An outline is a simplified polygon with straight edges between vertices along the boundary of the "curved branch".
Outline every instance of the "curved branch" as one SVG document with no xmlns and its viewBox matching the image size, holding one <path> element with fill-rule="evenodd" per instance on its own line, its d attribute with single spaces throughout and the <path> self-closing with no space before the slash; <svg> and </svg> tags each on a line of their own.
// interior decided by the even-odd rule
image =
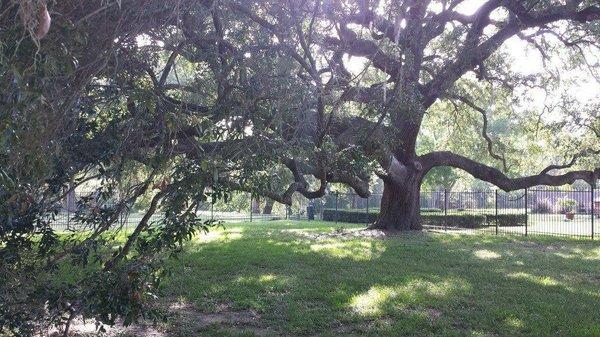
<svg viewBox="0 0 600 337">
<path fill-rule="evenodd" d="M 454 83 L 463 75 L 488 58 L 509 38 L 528 28 L 541 27 L 547 24 L 563 20 L 581 22 L 588 22 L 600 20 L 600 7 L 592 6 L 579 10 L 573 8 L 572 3 L 565 5 L 552 7 L 536 13 L 525 9 L 520 1 L 512 0 L 507 0 L 502 3 L 510 12 L 509 19 L 506 24 L 490 37 L 478 44 L 486 25 L 490 23 L 489 18 L 489 13 L 483 10 L 479 25 L 475 24 L 469 32 L 464 47 L 453 62 L 444 68 L 436 77 L 426 84 L 424 106 L 429 107 L 438 98 Z M 489 10 L 497 7 L 500 2 L 495 0 L 489 0 Z"/>
<path fill-rule="evenodd" d="M 482 136 L 485 140 L 487 145 L 488 152 L 492 158 L 498 160 L 502 163 L 504 172 L 508 171 L 507 163 L 505 157 L 497 154 L 493 151 L 493 142 L 487 131 L 488 125 L 487 113 L 484 109 L 478 106 L 468 98 L 460 95 L 450 96 L 451 98 L 455 98 L 459 100 L 468 106 L 477 111 L 481 113 L 483 120 L 482 130 L 481 132 Z"/>
<path fill-rule="evenodd" d="M 596 155 L 600 154 L 600 150 L 593 150 L 587 149 L 578 153 L 572 157 L 571 161 L 565 164 L 559 165 L 551 165 L 545 168 L 545 169 L 541 171 L 541 175 L 547 173 L 552 170 L 564 169 L 572 167 L 577 161 L 578 159 L 592 154 Z"/>
<path fill-rule="evenodd" d="M 593 185 L 595 179 L 600 173 L 600 167 L 593 170 L 585 170 L 573 171 L 557 175 L 551 175 L 545 172 L 535 175 L 516 178 L 511 178 L 507 176 L 498 169 L 482 164 L 463 156 L 445 151 L 434 152 L 424 155 L 419 158 L 422 162 L 426 170 L 439 166 L 448 166 L 461 169 L 478 179 L 492 183 L 507 192 L 531 187 L 539 185 L 558 186 L 574 183 L 577 180 L 583 180 Z"/>
<path fill-rule="evenodd" d="M 236 182 L 220 179 L 219 181 L 234 190 L 247 192 L 250 193 L 256 193 L 262 196 L 267 197 L 279 203 L 291 206 L 292 204 L 292 195 L 296 191 L 298 187 L 298 183 L 295 182 L 290 185 L 283 194 L 279 194 L 272 191 L 266 190 L 261 190 L 257 191 L 250 188 L 242 185 Z"/>
<path fill-rule="evenodd" d="M 347 32 L 342 40 L 332 37 L 324 37 L 322 45 L 326 48 L 334 50 L 338 48 L 351 55 L 356 56 L 360 56 L 368 58 L 376 68 L 388 74 L 393 77 L 400 71 L 401 66 L 401 62 L 397 59 L 383 52 L 374 42 L 357 38 L 353 32 Z"/>
</svg>

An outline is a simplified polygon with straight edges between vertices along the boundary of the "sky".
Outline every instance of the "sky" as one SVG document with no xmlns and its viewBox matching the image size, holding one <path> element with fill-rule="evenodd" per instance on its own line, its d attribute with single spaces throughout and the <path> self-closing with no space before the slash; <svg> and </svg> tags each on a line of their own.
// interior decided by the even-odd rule
<svg viewBox="0 0 600 337">
<path fill-rule="evenodd" d="M 512 70 L 525 75 L 531 75 L 543 72 L 544 68 L 541 55 L 536 49 L 517 37 L 513 37 L 505 42 L 502 49 L 508 53 L 514 62 L 511 62 Z M 588 73 L 584 71 L 560 71 L 561 78 L 565 80 L 573 80 L 575 83 L 563 88 L 581 103 L 598 102 L 600 99 L 600 84 Z M 553 92 L 549 97 L 541 90 L 528 90 L 526 93 L 531 100 L 531 108 L 541 111 L 546 103 L 558 94 Z M 456 7 L 456 11 L 466 15 L 473 15 L 477 10 L 487 0 L 467 0 Z M 353 74 L 359 74 L 363 69 L 367 60 L 361 57 L 352 57 L 346 59 L 346 65 Z M 549 62 L 549 64 L 556 66 L 560 69 L 559 62 Z"/>
<path fill-rule="evenodd" d="M 544 65 L 540 53 L 527 43 L 514 36 L 503 44 L 502 48 L 509 54 L 513 61 L 511 62 L 512 70 L 527 75 L 537 74 L 544 70 Z M 580 102 L 599 102 L 600 84 L 590 74 L 580 71 L 571 71 L 569 72 L 561 71 L 561 77 L 566 80 L 572 80 L 570 86 L 562 89 L 567 91 Z M 558 97 L 558 93 L 553 93 L 549 96 L 541 90 L 529 90 L 525 93 L 531 100 L 530 107 L 534 110 L 541 111 L 546 103 L 554 97 Z M 362 72 L 367 62 L 366 58 L 353 56 L 345 58 L 345 63 L 349 71 L 356 75 Z M 466 15 L 473 15 L 481 5 L 488 0 L 466 0 L 456 7 L 456 11 Z M 146 45 L 152 43 L 147 36 L 141 35 L 138 38 L 138 45 Z M 502 14 L 492 13 L 492 16 Z M 435 11 L 435 8 L 429 8 Z"/>
</svg>

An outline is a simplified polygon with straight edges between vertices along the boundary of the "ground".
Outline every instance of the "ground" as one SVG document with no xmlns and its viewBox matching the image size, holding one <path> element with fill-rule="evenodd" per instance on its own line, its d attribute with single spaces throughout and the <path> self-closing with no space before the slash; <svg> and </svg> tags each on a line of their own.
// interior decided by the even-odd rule
<svg viewBox="0 0 600 337">
<path fill-rule="evenodd" d="M 388 235 L 381 232 L 363 231 L 361 225 L 290 221 L 269 221 L 227 225 L 226 230 L 217 230 L 199 237 L 189 244 L 182 258 L 172 263 L 173 275 L 165 286 L 165 305 L 169 320 L 154 327 L 144 323 L 129 329 L 112 329 L 122 336 L 424 336 L 600 336 L 600 246 L 597 241 L 538 237 L 449 234 L 432 232 Z"/>
</svg>

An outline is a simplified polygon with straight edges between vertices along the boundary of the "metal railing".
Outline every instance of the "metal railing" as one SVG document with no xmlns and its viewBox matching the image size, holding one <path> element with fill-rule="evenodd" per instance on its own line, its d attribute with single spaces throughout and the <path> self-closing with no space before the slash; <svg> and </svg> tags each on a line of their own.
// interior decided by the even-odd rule
<svg viewBox="0 0 600 337">
<path fill-rule="evenodd" d="M 474 233 L 485 232 L 497 234 L 544 235 L 569 236 L 596 239 L 600 233 L 600 193 L 598 189 L 574 190 L 561 190 L 538 187 L 508 193 L 500 190 L 474 191 L 422 191 L 420 197 L 421 217 L 424 228 L 448 231 L 457 231 Z M 343 211 L 347 222 L 348 212 L 356 214 L 354 218 L 356 223 L 371 223 L 379 210 L 382 194 L 373 194 L 367 198 L 361 198 L 351 193 L 340 193 L 324 197 L 326 208 L 335 212 Z M 469 217 L 473 223 L 466 226 L 449 224 L 459 216 Z M 335 217 L 326 217 L 326 220 L 335 221 L 340 219 Z"/>
<path fill-rule="evenodd" d="M 421 213 L 424 227 L 435 230 L 468 232 L 472 233 L 483 232 L 496 234 L 551 235 L 596 238 L 600 235 L 600 193 L 598 189 L 574 190 L 561 190 L 539 187 L 507 193 L 497 190 L 475 191 L 452 191 L 448 190 L 422 191 L 420 197 Z M 377 193 L 372 194 L 367 198 L 363 198 L 353 193 L 329 193 L 321 198 L 309 200 L 301 196 L 294 196 L 292 206 L 286 206 L 275 203 L 268 215 L 262 207 L 266 200 L 253 199 L 249 193 L 237 192 L 232 195 L 229 202 L 201 202 L 195 211 L 200 218 L 229 222 L 277 220 L 275 219 L 343 221 L 368 224 L 376 219 L 381 201 L 382 195 Z M 53 216 L 52 225 L 56 230 L 81 230 L 86 228 L 78 220 L 78 200 L 91 193 L 83 191 L 76 191 L 63 200 L 61 209 Z M 138 224 L 144 213 L 144 206 L 135 204 L 117 220 L 117 228 L 133 228 Z M 162 217 L 159 213 L 152 217 L 150 221 L 157 221 Z M 340 211 L 344 212 L 344 219 L 340 219 Z M 337 214 L 332 217 L 328 212 Z"/>
</svg>

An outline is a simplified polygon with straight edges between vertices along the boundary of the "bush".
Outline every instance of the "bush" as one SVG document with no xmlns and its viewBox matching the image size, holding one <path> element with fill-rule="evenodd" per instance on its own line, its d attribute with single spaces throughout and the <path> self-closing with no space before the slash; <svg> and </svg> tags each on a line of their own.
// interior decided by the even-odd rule
<svg viewBox="0 0 600 337">
<path fill-rule="evenodd" d="M 575 212 L 579 203 L 576 200 L 568 198 L 562 198 L 557 200 L 556 207 L 559 213 Z"/>
<path fill-rule="evenodd" d="M 448 215 L 440 214 L 425 214 L 421 216 L 421 224 L 425 226 L 444 226 L 456 228 L 480 228 L 486 225 L 486 215 L 468 214 L 452 214 Z"/>
<path fill-rule="evenodd" d="M 527 221 L 527 215 L 523 214 L 501 214 L 497 215 L 487 215 L 487 221 L 489 226 L 496 226 L 496 222 L 499 227 L 514 226 L 525 226 Z"/>
<path fill-rule="evenodd" d="M 465 228 L 479 228 L 485 226 L 486 222 L 486 216 L 484 215 L 463 214 L 459 215 L 455 214 L 445 216 L 440 210 L 431 210 L 422 211 L 421 220 L 423 225 L 434 226 L 444 226 L 446 220 L 448 227 Z M 379 214 L 376 212 L 367 214 L 364 212 L 360 212 L 352 210 L 343 210 L 325 209 L 323 212 L 323 221 L 336 221 L 352 223 L 372 223 L 376 221 Z"/>
<path fill-rule="evenodd" d="M 537 201 L 533 208 L 532 209 L 533 212 L 538 213 L 551 213 L 553 209 L 552 201 L 548 198 L 544 198 L 544 199 Z"/>
<path fill-rule="evenodd" d="M 435 213 L 442 212 L 442 209 L 436 208 L 422 208 L 421 211 L 422 215 L 424 213 Z"/>
<path fill-rule="evenodd" d="M 344 210 L 324 209 L 323 212 L 323 221 L 337 221 L 351 223 L 371 223 L 376 221 L 378 217 L 379 213 L 377 212 L 369 212 L 368 215 L 365 211 L 349 210 Z"/>
<path fill-rule="evenodd" d="M 438 209 L 421 209 L 421 223 L 425 226 L 436 226 L 441 227 L 445 226 L 453 228 L 479 228 L 487 226 L 495 226 L 497 222 L 499 227 L 512 226 L 525 226 L 528 217 L 524 214 L 501 214 L 497 215 L 489 214 L 451 214 L 445 215 Z M 376 221 L 378 217 L 378 212 L 369 213 L 368 216 L 364 211 L 350 210 L 343 210 L 325 209 L 323 212 L 323 221 L 336 221 L 351 223 L 372 223 Z"/>
</svg>

